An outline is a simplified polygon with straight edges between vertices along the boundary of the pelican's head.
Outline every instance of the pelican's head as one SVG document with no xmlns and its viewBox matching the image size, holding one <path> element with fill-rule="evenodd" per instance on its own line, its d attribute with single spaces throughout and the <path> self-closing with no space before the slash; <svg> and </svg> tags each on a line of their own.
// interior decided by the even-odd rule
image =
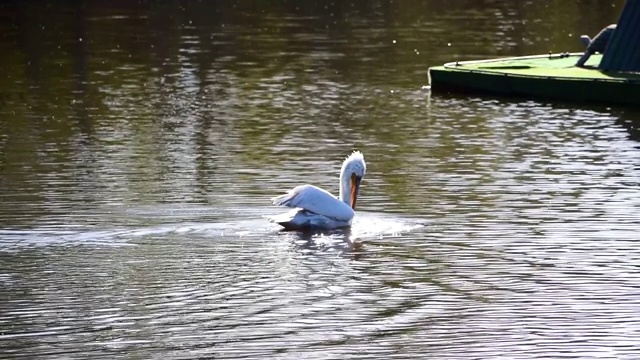
<svg viewBox="0 0 640 360">
<path fill-rule="evenodd" d="M 354 151 L 350 156 L 345 159 L 342 165 L 340 176 L 340 199 L 352 208 L 355 209 L 356 202 L 361 181 L 366 172 L 366 165 L 363 154 L 358 151 Z"/>
</svg>

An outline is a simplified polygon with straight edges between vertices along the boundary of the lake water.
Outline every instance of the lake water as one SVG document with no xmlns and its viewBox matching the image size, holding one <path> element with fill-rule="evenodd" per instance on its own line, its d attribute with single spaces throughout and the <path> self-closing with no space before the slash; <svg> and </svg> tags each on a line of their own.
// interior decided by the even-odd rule
<svg viewBox="0 0 640 360">
<path fill-rule="evenodd" d="M 427 85 L 427 68 L 447 61 L 580 50 L 579 34 L 593 35 L 616 19 L 624 2 L 542 1 L 432 1 L 388 2 L 77 2 L 7 2 L 0 5 L 0 236 L 0 356 L 6 358 L 217 358 L 344 359 L 433 358 L 452 359 L 521 358 L 637 359 L 640 349 L 640 250 L 637 226 L 640 216 L 640 148 L 638 132 L 640 112 L 628 108 L 432 93 Z M 364 153 L 368 167 L 352 229 L 325 233 L 282 232 L 262 217 L 284 211 L 270 205 L 270 198 L 299 184 L 312 183 L 337 194 L 340 162 L 356 148 Z"/>
</svg>

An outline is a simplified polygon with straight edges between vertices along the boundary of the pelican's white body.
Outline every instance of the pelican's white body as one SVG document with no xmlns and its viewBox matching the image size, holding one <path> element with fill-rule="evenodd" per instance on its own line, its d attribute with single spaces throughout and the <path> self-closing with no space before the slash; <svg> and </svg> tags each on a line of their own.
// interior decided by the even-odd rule
<svg viewBox="0 0 640 360">
<path fill-rule="evenodd" d="M 270 220 L 278 223 L 287 229 L 305 229 L 309 228 L 324 229 L 332 229 L 346 227 L 351 225 L 355 212 L 352 206 L 354 206 L 360 182 L 366 171 L 366 166 L 363 155 L 356 151 L 347 158 L 343 163 L 340 175 L 340 197 L 336 197 L 324 189 L 311 185 L 302 185 L 294 188 L 285 194 L 272 199 L 275 205 L 295 208 L 287 213 L 271 217 Z M 353 179 L 357 177 L 358 181 L 354 183 Z"/>
</svg>

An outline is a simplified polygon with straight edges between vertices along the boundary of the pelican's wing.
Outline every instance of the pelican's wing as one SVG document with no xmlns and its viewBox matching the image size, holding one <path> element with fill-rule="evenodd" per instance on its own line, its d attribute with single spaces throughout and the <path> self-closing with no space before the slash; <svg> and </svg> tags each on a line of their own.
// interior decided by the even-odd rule
<svg viewBox="0 0 640 360">
<path fill-rule="evenodd" d="M 286 194 L 271 199 L 275 205 L 296 208 L 301 208 L 312 212 L 318 214 L 335 219 L 348 221 L 354 217 L 354 210 L 349 206 L 328 192 L 320 188 L 310 185 L 302 185 L 294 188 Z"/>
</svg>

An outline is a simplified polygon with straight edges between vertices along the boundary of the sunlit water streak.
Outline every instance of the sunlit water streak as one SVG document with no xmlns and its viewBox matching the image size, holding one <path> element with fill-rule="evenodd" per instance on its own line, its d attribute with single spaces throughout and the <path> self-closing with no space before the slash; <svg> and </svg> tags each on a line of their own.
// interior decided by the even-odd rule
<svg viewBox="0 0 640 360">
<path fill-rule="evenodd" d="M 261 236 L 278 234 L 293 234 L 293 238 L 300 238 L 305 242 L 309 241 L 326 244 L 341 243 L 347 245 L 365 240 L 398 235 L 424 227 L 426 223 L 423 219 L 400 218 L 383 214 L 366 213 L 360 212 L 351 228 L 329 231 L 286 232 L 279 225 L 271 223 L 268 219 L 267 213 L 273 213 L 273 209 L 258 208 L 254 209 L 230 209 L 223 209 L 222 213 L 235 214 L 238 218 L 234 221 L 216 222 L 209 220 L 205 222 L 182 221 L 178 223 L 166 223 L 143 227 L 123 227 L 106 230 L 82 229 L 77 226 L 64 229 L 57 226 L 30 229 L 0 230 L 0 235 L 3 239 L 0 251 L 16 252 L 35 247 L 70 246 L 136 246 L 135 239 L 143 237 L 154 236 L 189 235 L 209 237 L 214 241 L 225 241 L 217 238 L 232 237 Z M 186 210 L 182 208 L 162 211 L 156 210 L 130 210 L 126 212 L 155 220 L 153 221 L 184 219 L 192 219 L 199 214 L 194 209 Z M 220 208 L 216 213 L 220 213 Z"/>
</svg>

